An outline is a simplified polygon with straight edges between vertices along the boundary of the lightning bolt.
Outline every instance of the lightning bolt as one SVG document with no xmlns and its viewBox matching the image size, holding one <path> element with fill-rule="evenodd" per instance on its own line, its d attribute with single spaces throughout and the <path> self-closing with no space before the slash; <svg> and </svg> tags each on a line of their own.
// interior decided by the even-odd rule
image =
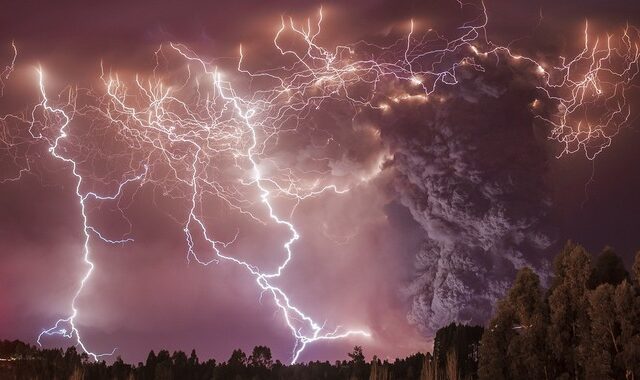
<svg viewBox="0 0 640 380">
<path fill-rule="evenodd" d="M 91 199 L 102 200 L 115 200 L 120 196 L 124 187 L 130 182 L 144 180 L 144 173 L 123 181 L 118 187 L 117 191 L 110 195 L 100 195 L 93 192 L 82 193 L 83 177 L 78 170 L 78 163 L 73 159 L 60 152 L 60 143 L 68 136 L 67 129 L 72 119 L 63 109 L 52 107 L 49 103 L 45 89 L 44 80 L 44 74 L 41 68 L 38 68 L 39 88 L 42 101 L 34 110 L 40 107 L 47 112 L 60 118 L 59 134 L 54 139 L 49 149 L 50 154 L 58 160 L 70 165 L 72 173 L 76 180 L 75 192 L 79 202 L 82 219 L 84 236 L 83 249 L 83 260 L 88 268 L 81 280 L 71 302 L 71 315 L 66 318 L 57 320 L 52 327 L 41 332 L 36 341 L 40 345 L 42 336 L 62 335 L 67 338 L 74 338 L 81 349 L 96 360 L 101 356 L 112 355 L 115 349 L 111 353 L 103 354 L 96 354 L 88 350 L 81 338 L 80 333 L 75 324 L 78 313 L 76 302 L 86 283 L 90 278 L 95 268 L 95 264 L 91 261 L 90 242 L 92 234 L 109 243 L 124 243 L 133 239 L 115 240 L 107 239 L 95 228 L 89 224 L 86 205 Z M 31 135 L 38 140 L 42 135 Z M 36 120 L 35 115 L 31 120 Z"/>
<path fill-rule="evenodd" d="M 640 37 L 640 29 L 627 25 L 619 35 L 608 34 L 603 38 L 597 37 L 592 41 L 587 20 L 583 33 L 584 44 L 582 50 L 571 59 L 561 56 L 553 64 L 542 62 L 530 57 L 516 53 L 509 47 L 495 45 L 485 39 L 485 50 L 471 44 L 472 53 L 481 58 L 505 56 L 517 64 L 527 65 L 539 78 L 540 83 L 537 88 L 541 96 L 531 104 L 535 111 L 542 108 L 541 99 L 555 107 L 549 116 L 539 113 L 535 116 L 551 127 L 548 138 L 558 143 L 561 149 L 556 157 L 582 152 L 587 159 L 592 160 L 611 145 L 614 137 L 631 122 L 631 106 L 628 99 L 628 93 L 636 86 L 634 82 L 640 70 L 640 48 L 638 44 Z"/>
<path fill-rule="evenodd" d="M 11 41 L 11 46 L 13 53 L 12 59 L 11 59 L 10 63 L 6 65 L 2 72 L 0 72 L 0 97 L 4 95 L 5 80 L 8 80 L 15 69 L 15 65 L 17 58 L 18 52 L 17 47 L 15 41 Z"/>
</svg>

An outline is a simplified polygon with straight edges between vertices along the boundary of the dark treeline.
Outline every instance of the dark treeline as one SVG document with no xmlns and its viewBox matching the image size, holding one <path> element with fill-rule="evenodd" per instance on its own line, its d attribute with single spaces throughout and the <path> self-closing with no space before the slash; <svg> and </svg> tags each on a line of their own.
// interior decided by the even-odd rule
<svg viewBox="0 0 640 380">
<path fill-rule="evenodd" d="M 286 365 L 277 360 L 273 361 L 270 348 L 257 345 L 249 355 L 238 349 L 234 351 L 226 362 L 219 363 L 212 359 L 201 361 L 194 350 L 188 355 L 181 351 L 170 353 L 164 350 L 158 352 L 150 351 L 146 361 L 135 365 L 125 364 L 119 356 L 110 366 L 105 361 L 95 362 L 85 353 L 79 354 L 74 346 L 67 349 L 40 349 L 19 341 L 0 341 L 0 379 L 113 379 L 168 380 L 172 379 L 235 380 L 253 379 L 276 380 L 284 379 L 307 380 L 317 379 L 356 380 L 427 380 L 437 373 L 441 380 L 455 373 L 461 379 L 474 379 L 477 371 L 479 342 L 483 328 L 452 324 L 436 332 L 434 355 L 418 353 L 403 359 L 397 359 L 393 362 L 381 361 L 374 356 L 371 360 L 366 360 L 362 348 L 357 346 L 347 355 L 349 359 L 332 363 L 316 361 L 303 364 Z"/>
<path fill-rule="evenodd" d="M 256 346 L 250 354 L 235 349 L 226 362 L 217 362 L 213 359 L 201 361 L 194 350 L 188 355 L 183 352 L 151 351 L 146 360 L 135 365 L 124 363 L 119 357 L 111 364 L 92 361 L 87 354 L 77 352 L 75 348 L 61 349 L 40 349 L 19 341 L 0 341 L 0 379 L 105 379 L 168 380 L 172 379 L 235 380 L 278 380 L 283 379 L 306 380 L 325 379 L 348 380 L 420 380 L 585 379 L 609 379 L 640 380 L 640 252 L 636 257 L 630 275 L 617 255 L 608 248 L 594 258 L 580 246 L 569 242 L 554 261 L 553 279 L 548 289 L 543 289 L 537 274 L 527 268 L 521 269 L 506 296 L 496 305 L 495 314 L 486 327 L 452 324 L 437 331 L 434 342 L 433 354 L 417 354 L 390 362 L 376 359 L 367 360 L 360 346 L 348 354 L 348 360 L 287 365 L 273 359 L 269 347 Z"/>
<path fill-rule="evenodd" d="M 179 379 L 319 379 L 379 379 L 383 380 L 400 379 L 419 379 L 426 355 L 419 353 L 403 359 L 396 359 L 393 363 L 383 362 L 375 358 L 368 363 L 361 348 L 357 346 L 349 355 L 349 360 L 337 361 L 333 363 L 316 361 L 303 364 L 286 365 L 277 360 L 273 361 L 269 347 L 259 346 L 255 347 L 249 356 L 241 350 L 234 350 L 231 356 L 226 362 L 218 363 L 213 359 L 200 362 L 194 350 L 189 356 L 179 350 L 171 354 L 165 350 L 155 353 L 151 350 L 146 362 L 135 365 L 126 364 L 119 357 L 110 365 L 103 361 L 97 362 L 90 360 L 88 355 L 78 353 L 73 346 L 65 351 L 61 349 L 39 349 L 19 341 L 0 341 L 0 379 L 124 379 L 160 380 Z"/>
</svg>

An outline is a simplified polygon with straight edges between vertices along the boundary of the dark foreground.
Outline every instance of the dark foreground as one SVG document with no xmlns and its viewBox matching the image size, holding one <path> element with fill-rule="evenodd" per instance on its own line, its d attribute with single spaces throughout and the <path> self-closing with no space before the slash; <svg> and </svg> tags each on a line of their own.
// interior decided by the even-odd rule
<svg viewBox="0 0 640 380">
<path fill-rule="evenodd" d="M 452 324 L 439 330 L 435 337 L 433 353 L 420 353 L 391 362 L 365 358 L 362 348 L 356 347 L 348 356 L 348 360 L 287 365 L 272 359 L 269 347 L 257 346 L 249 355 L 236 349 L 227 361 L 219 362 L 213 359 L 201 361 L 194 350 L 188 355 L 181 351 L 170 353 L 165 350 L 149 353 L 147 360 L 136 365 L 124 363 L 119 357 L 110 364 L 92 361 L 87 354 L 77 352 L 74 346 L 67 349 L 40 349 L 19 341 L 0 341 L 0 380 L 27 379 L 170 380 L 174 379 L 257 380 L 284 379 L 307 380 L 323 379 L 350 380 L 425 380 L 590 379 L 611 379 L 640 380 L 640 252 L 636 256 L 629 274 L 620 258 L 609 248 L 594 258 L 581 247 L 572 243 L 568 243 L 553 261 L 553 277 L 548 284 L 542 284 L 537 274 L 527 268 L 521 269 L 506 296 L 496 305 L 494 316 L 486 328 Z"/>
</svg>

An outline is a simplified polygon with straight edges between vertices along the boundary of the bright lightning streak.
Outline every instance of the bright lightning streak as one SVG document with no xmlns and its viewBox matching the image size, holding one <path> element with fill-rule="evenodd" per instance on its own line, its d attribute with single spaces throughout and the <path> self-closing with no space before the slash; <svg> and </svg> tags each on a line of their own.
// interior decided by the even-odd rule
<svg viewBox="0 0 640 380">
<path fill-rule="evenodd" d="M 8 80 L 15 69 L 15 65 L 18 53 L 17 47 L 16 46 L 15 41 L 12 41 L 11 44 L 13 55 L 10 63 L 6 65 L 2 72 L 0 72 L 0 96 L 4 95 L 5 80 Z"/>
<path fill-rule="evenodd" d="M 585 23 L 584 38 L 584 48 L 575 58 L 569 61 L 562 58 L 560 66 L 553 68 L 553 72 L 549 74 L 539 65 L 540 71 L 546 80 L 545 86 L 540 88 L 548 98 L 558 104 L 558 112 L 553 119 L 540 117 L 553 127 L 549 138 L 555 140 L 564 145 L 560 155 L 583 151 L 586 157 L 592 160 L 612 143 L 612 139 L 630 122 L 631 108 L 627 98 L 627 93 L 639 71 L 640 50 L 637 42 L 640 36 L 638 29 L 626 27 L 618 41 L 618 47 L 613 45 L 614 36 L 608 34 L 604 43 L 600 39 L 590 42 L 588 31 L 588 23 Z M 559 81 L 554 78 L 556 73 L 561 73 Z M 576 72 L 581 67 L 586 67 L 586 71 Z M 550 94 L 554 90 L 558 95 Z"/>
<path fill-rule="evenodd" d="M 485 40 L 488 49 L 481 52 L 478 47 L 471 44 L 470 48 L 475 55 L 482 58 L 492 55 L 499 59 L 500 55 L 505 55 L 516 63 L 520 62 L 533 67 L 541 82 L 538 88 L 542 98 L 553 104 L 555 108 L 550 117 L 540 114 L 535 116 L 551 127 L 548 138 L 559 143 L 562 148 L 557 157 L 582 151 L 587 159 L 594 160 L 597 155 L 610 146 L 614 138 L 622 128 L 630 123 L 631 109 L 627 93 L 635 87 L 633 83 L 640 70 L 640 30 L 626 25 L 619 37 L 607 35 L 603 42 L 599 37 L 592 42 L 589 33 L 589 25 L 586 21 L 584 31 L 584 44 L 582 50 L 572 60 L 560 56 L 557 64 L 547 65 L 527 56 L 514 53 L 509 47 L 495 46 Z M 533 105 L 537 109 L 541 102 L 536 99 Z"/>
<path fill-rule="evenodd" d="M 72 119 L 63 109 L 52 107 L 49 103 L 45 89 L 43 72 L 40 67 L 37 71 L 39 79 L 39 88 L 42 101 L 36 108 L 40 107 L 47 112 L 60 118 L 59 133 L 50 146 L 49 151 L 54 158 L 71 165 L 73 175 L 76 179 L 75 191 L 80 207 L 83 225 L 84 240 L 83 247 L 83 259 L 88 268 L 81 280 L 79 286 L 72 299 L 71 306 L 72 313 L 69 317 L 59 320 L 50 328 L 41 332 L 37 339 L 38 345 L 43 335 L 61 335 L 68 338 L 74 338 L 82 349 L 96 360 L 101 356 L 114 354 L 96 354 L 88 350 L 81 338 L 75 323 L 78 313 L 76 302 L 84 287 L 94 270 L 95 266 L 90 257 L 90 240 L 92 232 L 100 238 L 111 243 L 129 241 L 125 240 L 113 241 L 105 238 L 93 227 L 89 224 L 86 207 L 86 202 L 92 198 L 102 200 L 113 200 L 118 198 L 127 183 L 144 179 L 144 174 L 126 180 L 120 184 L 116 193 L 106 196 L 90 192 L 83 194 L 81 189 L 83 184 L 83 177 L 78 170 L 78 164 L 74 159 L 67 157 L 59 151 L 60 144 L 68 135 L 67 128 Z M 34 135 L 33 138 L 41 138 Z M 35 117 L 31 120 L 35 121 Z"/>
</svg>

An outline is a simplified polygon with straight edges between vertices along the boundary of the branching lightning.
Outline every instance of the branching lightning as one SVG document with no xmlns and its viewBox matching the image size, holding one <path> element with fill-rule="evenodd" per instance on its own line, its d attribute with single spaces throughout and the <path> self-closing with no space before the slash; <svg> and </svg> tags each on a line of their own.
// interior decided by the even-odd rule
<svg viewBox="0 0 640 380">
<path fill-rule="evenodd" d="M 619 36 L 608 34 L 604 38 L 596 37 L 595 41 L 589 34 L 589 24 L 585 21 L 584 34 L 584 44 L 582 50 L 572 58 L 560 56 L 555 63 L 545 63 L 526 56 L 514 53 L 509 47 L 495 46 L 485 40 L 488 49 L 482 51 L 472 44 L 471 49 L 476 56 L 485 57 L 492 55 L 499 59 L 501 54 L 517 62 L 521 61 L 533 69 L 541 79 L 541 83 L 537 87 L 541 94 L 532 104 L 533 109 L 541 108 L 541 100 L 550 103 L 554 108 L 550 116 L 538 115 L 536 116 L 551 127 L 548 138 L 560 144 L 561 148 L 558 158 L 564 155 L 581 152 L 592 161 L 597 155 L 610 146 L 615 136 L 630 123 L 631 107 L 628 98 L 628 91 L 635 87 L 634 82 L 640 69 L 640 48 L 637 43 L 640 39 L 640 29 L 627 25 Z"/>
<path fill-rule="evenodd" d="M 391 113 L 394 103 L 447 101 L 436 94 L 438 86 L 457 85 L 459 70 L 483 70 L 482 62 L 489 56 L 519 61 L 539 77 L 540 101 L 550 101 L 558 107 L 552 116 L 538 116 L 552 126 L 549 137 L 563 145 L 561 155 L 583 151 L 590 160 L 611 144 L 612 139 L 629 121 L 631 111 L 626 94 L 638 72 L 638 30 L 628 26 L 616 46 L 612 36 L 591 43 L 586 27 L 584 49 L 572 59 L 560 58 L 558 64 L 551 66 L 517 54 L 507 47 L 493 45 L 486 37 L 487 13 L 483 4 L 480 16 L 458 28 L 460 34 L 449 40 L 432 29 L 417 36 L 413 20 L 406 36 L 385 47 L 361 41 L 352 45 L 338 45 L 332 51 L 318 44 L 323 16 L 321 9 L 316 22 L 299 25 L 284 17 L 272 43 L 286 64 L 269 69 L 249 70 L 245 51 L 240 47 L 237 71 L 225 75 L 183 44 L 169 43 L 156 50 L 156 66 L 148 79 L 138 75 L 128 80 L 102 69 L 103 94 L 69 87 L 65 101 L 53 101 L 47 94 L 43 69 L 37 68 L 41 101 L 28 115 L 8 115 L 1 119 L 3 135 L 0 143 L 9 148 L 24 143 L 44 143 L 53 158 L 70 167 L 83 226 L 83 259 L 87 268 L 71 301 L 70 313 L 38 336 L 38 344 L 46 336 L 59 335 L 73 340 L 94 359 L 114 353 L 96 354 L 87 347 L 77 326 L 78 311 L 77 300 L 96 267 L 91 258 L 92 238 L 114 245 L 134 242 L 129 235 L 113 239 L 93 224 L 88 211 L 95 203 L 112 202 L 119 204 L 128 188 L 137 192 L 144 184 L 161 190 L 163 196 L 185 202 L 185 211 L 177 220 L 184 233 L 187 258 L 203 265 L 225 262 L 242 267 L 255 281 L 262 293 L 270 295 L 295 340 L 291 362 L 296 362 L 309 343 L 355 336 L 371 337 L 367 329 L 328 329 L 302 310 L 277 282 L 294 258 L 294 246 L 300 235 L 293 219 L 296 207 L 304 200 L 327 192 L 342 193 L 349 191 L 349 186 L 332 183 L 326 171 L 307 171 L 279 162 L 269 154 L 279 148 L 279 139 L 287 133 L 302 133 L 305 118 L 328 102 L 343 102 L 356 111 L 367 108 Z M 213 200 L 259 224 L 285 230 L 288 237 L 282 244 L 282 258 L 274 268 L 263 268 L 225 252 L 235 240 L 219 239 L 206 217 L 207 204 Z M 84 168 L 88 154 L 94 159 L 111 156 L 128 164 L 125 171 L 100 178 Z M 90 153 L 83 152 L 80 119 L 90 120 L 89 127 L 117 143 L 115 147 L 100 147 Z M 162 72 L 160 57 L 172 56 L 182 63 L 181 70 Z M 27 124 L 28 138 L 21 139 L 11 134 L 10 121 Z M 28 157 L 16 175 L 5 180 L 16 180 L 31 169 Z M 197 239 L 206 241 L 211 250 L 203 254 L 195 249 Z M 15 66 L 15 57 L 2 73 L 2 79 L 8 79 Z M 301 48 L 288 48 L 287 38 L 294 39 Z M 91 180 L 101 183 L 103 191 L 92 190 Z M 600 107 L 597 116 L 587 111 L 595 105 Z"/>
<path fill-rule="evenodd" d="M 17 59 L 18 51 L 16 46 L 15 41 L 11 41 L 11 46 L 13 53 L 10 63 L 8 63 L 0 73 L 0 96 L 4 96 L 5 81 L 8 80 L 15 69 L 16 59 Z"/>
</svg>

